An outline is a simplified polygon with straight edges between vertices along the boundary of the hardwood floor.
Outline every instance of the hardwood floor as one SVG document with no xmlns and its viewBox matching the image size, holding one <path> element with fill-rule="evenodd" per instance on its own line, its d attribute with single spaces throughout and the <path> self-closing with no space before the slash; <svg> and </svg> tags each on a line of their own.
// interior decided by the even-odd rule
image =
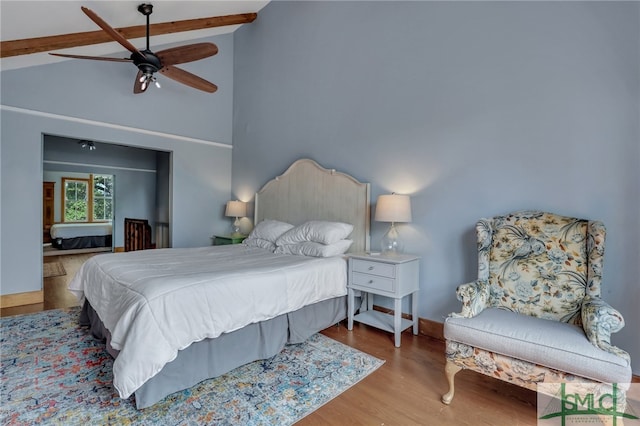
<svg viewBox="0 0 640 426">
<path fill-rule="evenodd" d="M 450 406 L 444 405 L 439 399 L 448 389 L 444 371 L 444 345 L 442 341 L 423 336 L 413 336 L 409 331 L 403 332 L 401 348 L 394 348 L 393 335 L 356 322 L 353 331 L 348 331 L 344 322 L 323 331 L 325 335 L 383 360 L 385 364 L 362 381 L 300 421 L 298 425 L 378 425 L 383 426 L 436 425 L 537 425 L 536 393 L 471 371 L 462 371 L 456 375 L 456 394 Z M 51 256 L 44 261 L 61 261 L 67 273 L 63 276 L 44 279 L 45 302 L 40 304 L 1 309 L 0 316 L 28 313 L 76 305 L 75 297 L 67 291 L 66 286 L 82 263 L 95 253 L 63 256 Z"/>
<path fill-rule="evenodd" d="M 348 331 L 344 323 L 322 331 L 327 336 L 384 360 L 385 364 L 375 372 L 315 412 L 300 421 L 300 425 L 525 425 L 537 425 L 536 393 L 498 380 L 491 379 L 470 371 L 461 371 L 456 377 L 456 394 L 450 406 L 444 405 L 439 399 L 448 389 L 444 371 L 444 342 L 424 336 L 414 336 L 408 331 L 402 334 L 401 348 L 394 348 L 392 335 L 362 324 L 355 324 L 353 332 Z"/>
</svg>

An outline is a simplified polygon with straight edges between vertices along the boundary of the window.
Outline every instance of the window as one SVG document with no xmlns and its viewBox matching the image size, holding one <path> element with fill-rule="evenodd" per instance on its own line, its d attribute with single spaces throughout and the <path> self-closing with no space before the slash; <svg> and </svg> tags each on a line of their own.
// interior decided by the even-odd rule
<svg viewBox="0 0 640 426">
<path fill-rule="evenodd" d="M 63 222 L 84 222 L 88 221 L 89 179 L 62 178 L 63 186 Z"/>
<path fill-rule="evenodd" d="M 106 175 L 95 175 L 93 178 L 93 221 L 104 221 L 112 219 L 112 206 L 113 200 L 112 195 L 113 181 L 112 176 Z"/>
<path fill-rule="evenodd" d="M 64 222 L 82 222 L 107 221 L 112 219 L 113 205 L 113 176 L 109 175 L 90 175 L 89 179 L 81 178 L 62 178 L 63 194 L 63 200 L 62 204 L 63 208 L 62 216 Z"/>
</svg>

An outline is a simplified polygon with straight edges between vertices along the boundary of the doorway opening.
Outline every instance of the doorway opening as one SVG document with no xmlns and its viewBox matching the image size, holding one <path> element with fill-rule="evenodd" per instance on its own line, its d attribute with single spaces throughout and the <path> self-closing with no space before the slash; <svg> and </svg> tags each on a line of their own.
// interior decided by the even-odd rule
<svg viewBox="0 0 640 426">
<path fill-rule="evenodd" d="M 81 255 L 106 251 L 124 251 L 124 219 L 130 217 L 148 220 L 152 228 L 152 239 L 156 248 L 171 247 L 170 222 L 171 152 L 122 145 L 111 142 L 93 141 L 54 135 L 43 135 L 43 262 L 50 261 L 56 256 Z M 69 246 L 57 249 L 50 230 L 56 224 L 66 224 L 72 227 L 76 225 L 97 228 L 111 226 L 111 239 L 101 247 Z M 107 233 L 107 229 L 98 231 L 97 235 Z M 74 256 L 69 256 L 70 262 Z"/>
</svg>

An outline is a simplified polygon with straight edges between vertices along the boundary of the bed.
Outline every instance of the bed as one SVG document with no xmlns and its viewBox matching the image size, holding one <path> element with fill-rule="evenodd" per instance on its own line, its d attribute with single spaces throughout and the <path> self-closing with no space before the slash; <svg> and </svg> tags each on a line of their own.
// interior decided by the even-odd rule
<svg viewBox="0 0 640 426">
<path fill-rule="evenodd" d="M 286 344 L 302 342 L 313 334 L 346 318 L 346 258 L 338 253 L 363 251 L 369 249 L 369 186 L 343 173 L 325 169 L 312 160 L 304 159 L 295 162 L 281 175 L 267 183 L 255 196 L 255 229 L 244 244 L 193 248 L 150 250 L 94 256 L 85 263 L 70 284 L 70 290 L 84 301 L 81 321 L 89 326 L 95 336 L 106 340 L 107 348 L 114 357 L 114 386 L 123 399 L 133 395 L 138 409 L 149 407 L 174 392 L 189 388 L 206 379 L 218 376 L 246 363 L 275 356 Z M 273 234 L 278 228 L 277 245 Z"/>
<path fill-rule="evenodd" d="M 111 222 L 97 222 L 95 223 L 60 223 L 52 225 L 50 231 L 52 246 L 59 249 L 77 249 L 103 247 L 112 247 L 112 226 Z"/>
</svg>

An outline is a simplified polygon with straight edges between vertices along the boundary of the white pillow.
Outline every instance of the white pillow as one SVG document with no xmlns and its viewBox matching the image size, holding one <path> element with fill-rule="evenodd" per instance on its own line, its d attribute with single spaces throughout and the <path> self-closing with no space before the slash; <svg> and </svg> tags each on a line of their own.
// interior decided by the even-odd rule
<svg viewBox="0 0 640 426">
<path fill-rule="evenodd" d="M 246 238 L 243 242 L 243 244 L 249 247 L 254 247 L 266 249 L 272 252 L 274 252 L 276 248 L 276 246 L 273 242 L 260 238 Z"/>
<path fill-rule="evenodd" d="M 288 223 L 275 220 L 268 219 L 263 221 L 256 225 L 247 238 L 249 240 L 258 238 L 264 240 L 269 241 L 275 244 L 276 240 L 283 234 L 294 227 Z"/>
<path fill-rule="evenodd" d="M 332 244 L 324 244 L 308 241 L 295 244 L 281 245 L 276 248 L 275 253 L 310 256 L 315 257 L 328 257 L 342 255 L 348 250 L 352 243 L 352 240 L 344 239 Z"/>
<path fill-rule="evenodd" d="M 324 244 L 333 244 L 348 237 L 353 229 L 353 225 L 341 222 L 319 221 L 309 221 L 287 231 L 275 241 L 277 246 L 295 244 L 309 241 Z"/>
</svg>

